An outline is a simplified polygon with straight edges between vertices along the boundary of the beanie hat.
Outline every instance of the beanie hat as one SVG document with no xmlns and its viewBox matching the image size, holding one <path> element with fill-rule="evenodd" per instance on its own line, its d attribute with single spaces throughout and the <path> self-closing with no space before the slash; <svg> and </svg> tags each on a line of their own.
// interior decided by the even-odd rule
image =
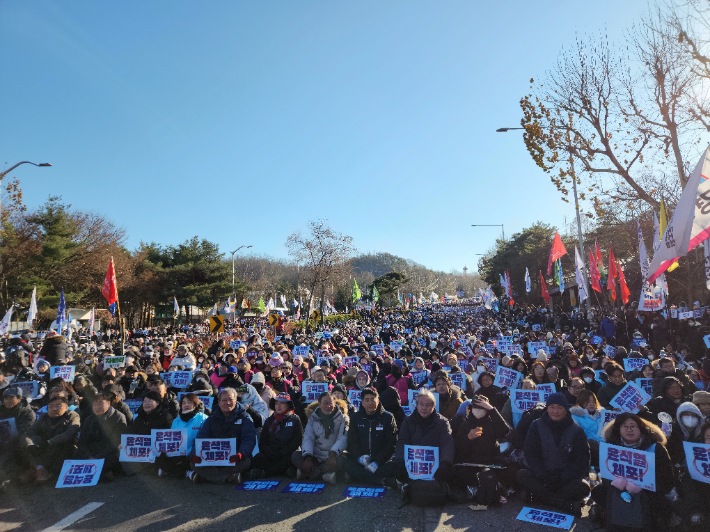
<svg viewBox="0 0 710 532">
<path fill-rule="evenodd" d="M 3 392 L 3 396 L 12 396 L 22 398 L 23 396 L 23 392 L 21 388 L 17 387 L 9 387 Z"/>
<path fill-rule="evenodd" d="M 547 355 L 544 350 L 540 349 L 539 350 L 536 359 L 539 362 L 545 363 L 548 359 L 547 360 Z"/>
<path fill-rule="evenodd" d="M 554 393 L 549 395 L 546 401 L 546 406 L 554 405 L 558 405 L 563 407 L 567 410 L 569 410 L 569 405 L 567 400 L 562 393 Z"/>
<path fill-rule="evenodd" d="M 397 365 L 398 365 L 400 369 L 403 369 L 404 367 L 404 362 L 400 359 L 396 359 L 392 362 Z"/>
<path fill-rule="evenodd" d="M 693 397 L 692 401 L 694 405 L 705 404 L 710 404 L 710 392 L 704 391 L 697 391 L 693 393 Z"/>
</svg>

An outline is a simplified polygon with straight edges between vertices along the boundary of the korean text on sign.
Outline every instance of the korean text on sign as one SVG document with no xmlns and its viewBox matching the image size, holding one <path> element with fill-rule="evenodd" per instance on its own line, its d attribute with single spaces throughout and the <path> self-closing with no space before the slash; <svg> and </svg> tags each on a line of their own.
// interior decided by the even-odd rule
<svg viewBox="0 0 710 532">
<path fill-rule="evenodd" d="M 522 373 L 504 367 L 500 367 L 497 373 L 494 381 L 494 385 L 506 389 L 513 389 L 517 388 L 518 384 L 522 379 L 523 377 Z"/>
<path fill-rule="evenodd" d="M 688 442 L 683 442 L 688 470 L 690 475 L 694 480 L 710 484 L 710 445 Z"/>
<path fill-rule="evenodd" d="M 536 390 L 518 390 L 511 390 L 511 403 L 512 411 L 520 414 L 534 407 L 536 404 L 545 402 L 543 392 Z"/>
<path fill-rule="evenodd" d="M 50 367 L 50 378 L 52 379 L 60 377 L 65 381 L 72 382 L 74 379 L 76 368 L 76 366 L 54 366 Z"/>
<path fill-rule="evenodd" d="M 439 451 L 438 447 L 419 446 L 405 445 L 405 461 L 409 479 L 432 480 L 439 464 Z"/>
<path fill-rule="evenodd" d="M 124 462 L 131 462 L 154 463 L 156 457 L 153 453 L 151 436 L 124 434 L 121 437 L 121 447 L 119 461 Z"/>
<path fill-rule="evenodd" d="M 156 455 L 164 453 L 169 457 L 180 456 L 186 456 L 187 452 L 187 429 L 174 430 L 170 429 L 151 429 L 151 436 L 154 442 L 153 447 Z"/>
<path fill-rule="evenodd" d="M 230 466 L 235 464 L 230 462 L 230 458 L 236 451 L 236 437 L 229 439 L 195 439 L 195 452 L 202 460 L 195 465 L 200 466 Z"/>
<path fill-rule="evenodd" d="M 604 443 L 600 443 L 600 473 L 602 478 L 613 480 L 620 478 L 630 481 L 643 489 L 651 491 L 656 491 L 655 470 L 655 457 L 654 453 Z"/>
<path fill-rule="evenodd" d="M 99 480 L 104 463 L 104 458 L 97 460 L 65 460 L 55 488 L 84 487 L 95 486 Z"/>
<path fill-rule="evenodd" d="M 626 386 L 619 391 L 609 403 L 613 408 L 618 408 L 624 412 L 629 412 L 636 413 L 642 405 L 644 405 L 652 397 L 642 389 L 634 382 L 629 382 Z"/>
<path fill-rule="evenodd" d="M 328 391 L 328 383 L 316 383 L 304 381 L 302 384 L 302 393 L 306 398 L 307 401 L 317 401 L 321 393 Z"/>
<path fill-rule="evenodd" d="M 569 530 L 573 524 L 574 516 L 551 511 L 540 510 L 527 507 L 524 507 L 516 518 L 519 520 L 534 523 L 548 525 L 553 527 L 566 529 Z"/>
</svg>

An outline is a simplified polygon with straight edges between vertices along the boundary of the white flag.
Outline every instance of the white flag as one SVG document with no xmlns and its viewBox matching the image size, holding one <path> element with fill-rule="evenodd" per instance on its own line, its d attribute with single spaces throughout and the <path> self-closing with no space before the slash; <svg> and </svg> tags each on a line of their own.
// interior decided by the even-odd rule
<svg viewBox="0 0 710 532">
<path fill-rule="evenodd" d="M 176 298 L 174 295 L 174 315 L 177 316 L 180 314 L 180 311 L 178 303 Z"/>
<path fill-rule="evenodd" d="M 662 239 L 659 251 L 654 256 L 649 269 L 649 282 L 654 282 L 659 275 L 664 272 L 679 258 L 687 255 L 689 251 L 696 247 L 710 236 L 710 178 L 710 147 L 708 147 L 698 162 L 686 185 L 676 206 L 673 216 L 668 224 Z"/>
<path fill-rule="evenodd" d="M 637 227 L 639 251 L 642 280 L 642 286 L 638 310 L 643 311 L 655 311 L 659 310 L 665 305 L 664 292 L 662 288 L 662 283 L 665 283 L 665 277 L 662 273 L 656 280 L 656 289 L 648 282 L 649 264 L 646 247 L 640 227 L 640 223 L 637 221 Z"/>
<path fill-rule="evenodd" d="M 575 247 L 575 264 L 576 268 L 575 272 L 578 289 L 579 294 L 580 304 L 585 301 L 588 297 L 588 293 L 586 285 L 586 280 L 583 272 L 584 272 L 585 265 L 576 245 Z"/>
<path fill-rule="evenodd" d="M 272 298 L 270 298 L 267 304 L 266 309 L 269 310 L 274 310 L 275 308 L 274 299 Z"/>
<path fill-rule="evenodd" d="M 526 286 L 526 292 L 529 293 L 531 292 L 531 281 L 528 269 L 526 266 L 525 282 Z"/>
<path fill-rule="evenodd" d="M 90 316 L 90 324 L 89 337 L 92 337 L 94 333 L 95 310 L 95 309 L 93 307 Z"/>
<path fill-rule="evenodd" d="M 27 319 L 29 328 L 31 329 L 32 323 L 35 319 L 38 312 L 36 296 L 37 296 L 36 286 L 35 286 L 32 293 L 30 305 L 28 313 L 28 317 Z"/>
<path fill-rule="evenodd" d="M 11 305 L 9 309 L 0 323 L 0 335 L 4 335 L 9 331 L 14 305 Z"/>
<path fill-rule="evenodd" d="M 281 301 L 283 307 L 287 307 L 285 295 L 284 297 L 283 293 L 280 297 L 280 301 Z"/>
</svg>

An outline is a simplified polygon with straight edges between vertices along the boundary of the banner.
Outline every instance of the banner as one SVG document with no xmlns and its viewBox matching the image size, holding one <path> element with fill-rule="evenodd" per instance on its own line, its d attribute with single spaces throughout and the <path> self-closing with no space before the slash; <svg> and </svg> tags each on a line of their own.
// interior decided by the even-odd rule
<svg viewBox="0 0 710 532">
<path fill-rule="evenodd" d="M 439 465 L 439 447 L 405 445 L 405 454 L 406 468 L 410 479 L 415 480 L 433 480 Z"/>
<path fill-rule="evenodd" d="M 188 438 L 187 429 L 151 429 L 151 436 L 154 443 L 153 446 L 154 453 L 158 455 L 165 453 L 168 457 L 183 456 L 187 455 Z"/>
<path fill-rule="evenodd" d="M 84 487 L 94 486 L 98 483 L 104 463 L 104 458 L 97 460 L 65 460 L 62 468 L 55 488 Z"/>
<path fill-rule="evenodd" d="M 558 528 L 569 530 L 573 524 L 574 516 L 551 511 L 540 510 L 527 507 L 523 507 L 517 517 L 517 520 L 539 524 L 542 524 Z"/>
<path fill-rule="evenodd" d="M 532 408 L 539 403 L 545 403 L 544 395 L 542 391 L 538 390 L 525 390 L 515 389 L 511 391 L 511 404 L 512 412 L 515 413 L 521 414 Z"/>
<path fill-rule="evenodd" d="M 656 492 L 655 466 L 655 453 L 642 451 L 625 447 L 617 446 L 602 442 L 600 446 L 600 477 L 613 481 L 617 478 L 622 478 L 632 482 L 643 489 Z"/>
<path fill-rule="evenodd" d="M 618 408 L 624 412 L 629 412 L 636 413 L 642 405 L 645 405 L 652 397 L 642 389 L 634 382 L 628 382 L 609 403 L 612 407 Z"/>
<path fill-rule="evenodd" d="M 316 383 L 309 381 L 304 381 L 301 386 L 301 391 L 307 401 L 317 401 L 321 393 L 328 391 L 328 383 Z"/>
<path fill-rule="evenodd" d="M 502 388 L 504 392 L 509 389 L 516 389 L 523 378 L 523 374 L 514 370 L 504 367 L 499 367 L 493 385 Z"/>
<path fill-rule="evenodd" d="M 705 483 L 710 483 L 710 445 L 690 442 L 683 442 L 687 467 L 692 479 Z"/>
<path fill-rule="evenodd" d="M 230 462 L 230 457 L 237 453 L 236 444 L 236 438 L 228 439 L 195 439 L 195 454 L 202 460 L 194 465 L 199 467 L 212 466 L 233 466 L 234 464 Z"/>
<path fill-rule="evenodd" d="M 125 361 L 125 356 L 107 356 L 103 358 L 103 369 L 114 368 L 119 368 L 124 367 Z"/>
<path fill-rule="evenodd" d="M 76 366 L 70 365 L 72 366 L 50 366 L 50 379 L 61 377 L 64 381 L 69 382 L 73 382 L 76 370 Z"/>
<path fill-rule="evenodd" d="M 152 451 L 152 440 L 151 436 L 124 434 L 121 437 L 121 446 L 119 458 L 119 462 L 130 462 L 151 463 L 155 463 L 155 456 Z"/>
</svg>

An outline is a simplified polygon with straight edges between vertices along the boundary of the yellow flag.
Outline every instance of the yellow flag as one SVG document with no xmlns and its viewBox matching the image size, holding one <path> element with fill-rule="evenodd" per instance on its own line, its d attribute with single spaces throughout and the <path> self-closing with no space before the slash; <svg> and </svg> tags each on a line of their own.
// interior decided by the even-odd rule
<svg viewBox="0 0 710 532">
<path fill-rule="evenodd" d="M 661 199 L 660 209 L 659 232 L 659 239 L 662 240 L 664 234 L 667 226 L 667 216 L 664 204 L 663 199 Z M 679 265 L 676 260 L 667 270 L 667 272 L 671 272 L 676 269 Z"/>
</svg>

